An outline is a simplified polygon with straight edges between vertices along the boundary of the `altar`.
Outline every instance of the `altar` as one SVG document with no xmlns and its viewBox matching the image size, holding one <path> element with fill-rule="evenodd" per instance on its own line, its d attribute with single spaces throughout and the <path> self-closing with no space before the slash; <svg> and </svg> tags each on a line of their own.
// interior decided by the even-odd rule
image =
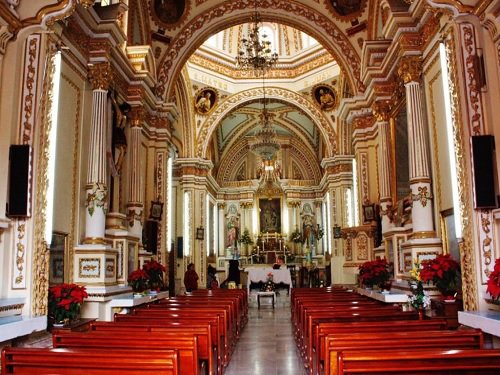
<svg viewBox="0 0 500 375">
<path fill-rule="evenodd" d="M 292 289 L 292 283 L 291 274 L 289 269 L 275 269 L 267 267 L 248 267 L 244 269 L 248 274 L 248 278 L 247 287 L 250 294 L 250 285 L 253 281 L 253 283 L 266 282 L 268 278 L 269 274 L 272 274 L 274 283 L 278 284 L 282 283 L 288 285 L 288 290 Z"/>
</svg>

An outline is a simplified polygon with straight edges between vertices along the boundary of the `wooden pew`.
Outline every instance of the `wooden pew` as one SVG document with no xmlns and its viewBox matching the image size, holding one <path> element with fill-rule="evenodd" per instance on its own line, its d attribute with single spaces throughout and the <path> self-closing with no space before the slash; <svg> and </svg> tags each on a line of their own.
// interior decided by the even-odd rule
<svg viewBox="0 0 500 375">
<path fill-rule="evenodd" d="M 172 349 L 177 350 L 178 354 L 179 372 L 180 375 L 191 375 L 200 373 L 200 367 L 197 346 L 198 348 L 197 339 L 193 334 L 179 335 L 171 335 L 157 332 L 142 336 L 123 334 L 117 335 L 107 332 L 87 332 L 83 333 L 71 332 L 58 332 L 53 335 L 53 348 L 86 348 L 95 350 L 99 349 L 105 351 L 110 348 L 117 349 L 146 349 L 150 350 L 151 355 L 150 359 L 154 358 L 156 350 Z"/>
<path fill-rule="evenodd" d="M 314 327 L 312 343 L 313 360 L 311 366 L 313 374 L 318 375 L 323 367 L 326 359 L 325 340 L 327 335 L 333 334 L 352 333 L 385 332 L 402 332 L 425 331 L 447 330 L 447 322 L 443 319 L 433 319 L 431 320 L 413 320 L 391 321 L 355 322 L 333 323 L 319 323 Z"/>
<path fill-rule="evenodd" d="M 418 320 L 418 314 L 413 311 L 404 312 L 399 310 L 383 309 L 375 308 L 377 309 L 364 309 L 353 312 L 346 310 L 341 310 L 337 311 L 333 314 L 330 312 L 325 313 L 319 312 L 312 312 L 306 315 L 307 318 L 305 327 L 302 331 L 301 344 L 302 344 L 301 351 L 304 357 L 306 366 L 312 362 L 312 355 L 313 333 L 315 325 L 322 322 L 344 322 L 367 321 L 383 321 L 406 320 Z"/>
<path fill-rule="evenodd" d="M 1 371 L 3 375 L 11 374 L 26 375 L 51 375 L 55 374 L 76 375 L 158 375 L 178 375 L 178 354 L 176 350 L 157 350 L 153 353 L 149 350 L 120 350 L 108 347 L 105 351 L 98 350 L 76 349 L 24 348 L 17 348 L 5 347 L 2 351 L 1 360 L 2 364 Z"/>
<path fill-rule="evenodd" d="M 221 320 L 220 327 L 223 337 L 223 348 L 224 346 L 223 355 L 223 359 L 225 366 L 229 362 L 230 356 L 235 343 L 231 337 L 232 327 L 229 322 L 229 315 L 227 310 L 223 308 L 213 307 L 193 308 L 195 307 L 162 307 L 164 308 L 150 309 L 134 309 L 131 313 L 144 319 L 147 317 L 153 319 L 187 317 L 193 317 L 197 316 L 202 317 L 208 317 L 219 316 L 220 320 Z"/>
<path fill-rule="evenodd" d="M 217 360 L 217 373 L 221 374 L 226 363 L 224 363 L 224 339 L 223 332 L 221 328 L 223 324 L 217 315 L 210 315 L 200 316 L 199 314 L 195 316 L 191 315 L 187 317 L 183 316 L 180 314 L 174 314 L 174 316 L 168 316 L 156 317 L 153 319 L 147 319 L 143 316 L 123 314 L 115 314 L 114 321 L 118 323 L 122 323 L 140 325 L 151 325 L 165 327 L 173 327 L 187 325 L 208 324 L 211 326 L 212 336 L 212 342 L 215 346 L 215 352 Z"/>
<path fill-rule="evenodd" d="M 200 360 L 207 366 L 209 375 L 215 375 L 217 372 L 217 357 L 216 348 L 212 343 L 212 337 L 211 326 L 208 324 L 186 324 L 167 327 L 153 324 L 148 320 L 144 324 L 111 322 L 92 322 L 88 330 L 96 332 L 110 332 L 118 335 L 125 334 L 131 334 L 140 336 L 147 332 L 155 332 L 179 334 L 183 334 L 190 333 L 197 337 L 198 347 L 198 355 Z"/>
<path fill-rule="evenodd" d="M 481 330 L 469 329 L 453 331 L 446 330 L 438 331 L 389 332 L 346 333 L 338 333 L 328 335 L 325 340 L 325 358 L 337 358 L 340 353 L 354 350 L 358 352 L 365 350 L 372 351 L 376 348 L 382 353 L 387 350 L 395 350 L 399 349 L 403 350 L 422 349 L 483 349 L 483 335 Z M 336 374 L 338 371 L 337 363 L 325 361 L 325 374 Z"/>
<path fill-rule="evenodd" d="M 382 351 L 378 350 L 372 351 L 346 351 L 338 354 L 332 353 L 330 359 L 331 363 L 338 361 L 338 373 L 344 375 L 358 374 L 371 375 L 381 374 L 416 375 L 442 374 L 465 375 L 498 375 L 500 371 L 500 349 L 462 350 L 400 350 Z M 337 373 L 329 372 L 332 375 Z"/>
</svg>

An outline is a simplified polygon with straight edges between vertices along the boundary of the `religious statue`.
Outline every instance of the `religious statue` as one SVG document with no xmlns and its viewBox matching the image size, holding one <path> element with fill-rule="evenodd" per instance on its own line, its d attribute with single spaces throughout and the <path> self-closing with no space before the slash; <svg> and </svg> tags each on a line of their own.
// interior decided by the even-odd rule
<svg viewBox="0 0 500 375">
<path fill-rule="evenodd" d="M 332 88 L 326 85 L 321 85 L 313 89 L 313 94 L 314 98 L 317 102 L 321 109 L 325 111 L 330 111 L 334 109 L 336 104 L 335 94 Z"/>
<path fill-rule="evenodd" d="M 236 246 L 236 242 L 238 238 L 239 230 L 239 220 L 237 216 L 233 216 L 231 217 L 230 217 L 227 223 L 227 238 L 226 247 L 230 247 L 234 248 Z"/>
</svg>

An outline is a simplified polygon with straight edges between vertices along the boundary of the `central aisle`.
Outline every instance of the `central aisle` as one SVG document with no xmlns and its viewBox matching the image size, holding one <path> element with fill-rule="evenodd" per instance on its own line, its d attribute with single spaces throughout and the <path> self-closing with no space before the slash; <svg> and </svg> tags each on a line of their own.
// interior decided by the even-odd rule
<svg viewBox="0 0 500 375">
<path fill-rule="evenodd" d="M 258 311 L 255 292 L 251 292 L 249 304 L 248 322 L 237 344 L 224 375 L 304 375 L 303 364 L 297 353 L 292 331 L 292 326 L 290 318 L 290 298 L 285 291 L 280 291 L 274 311 L 268 299 L 262 300 L 260 309 Z"/>
</svg>

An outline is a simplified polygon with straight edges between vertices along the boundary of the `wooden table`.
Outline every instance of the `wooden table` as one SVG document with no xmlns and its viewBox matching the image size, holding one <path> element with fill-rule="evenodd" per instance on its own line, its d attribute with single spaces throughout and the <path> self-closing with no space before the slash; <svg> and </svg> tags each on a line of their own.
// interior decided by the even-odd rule
<svg viewBox="0 0 500 375">
<path fill-rule="evenodd" d="M 273 291 L 265 292 L 267 291 L 263 291 L 261 292 L 257 292 L 257 297 L 258 309 L 260 309 L 260 302 L 261 298 L 271 298 L 272 302 L 272 306 L 274 310 L 275 305 L 276 293 Z"/>
</svg>

